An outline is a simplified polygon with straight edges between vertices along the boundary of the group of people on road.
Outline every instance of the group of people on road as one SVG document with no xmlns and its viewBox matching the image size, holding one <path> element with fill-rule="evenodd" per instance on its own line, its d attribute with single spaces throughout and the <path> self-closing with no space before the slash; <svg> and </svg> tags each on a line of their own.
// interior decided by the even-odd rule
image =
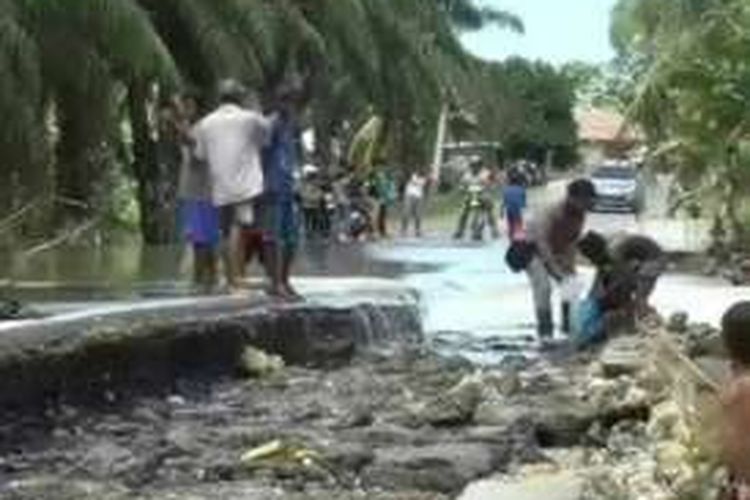
<svg viewBox="0 0 750 500">
<path fill-rule="evenodd" d="M 522 238 L 524 233 L 523 215 L 527 202 L 526 197 L 527 181 L 522 171 L 514 167 L 509 168 L 503 179 L 498 172 L 485 167 L 481 162 L 477 161 L 472 164 L 462 179 L 462 190 L 464 195 L 454 239 L 459 240 L 463 239 L 468 230 L 472 239 L 476 241 L 482 241 L 486 229 L 488 229 L 492 238 L 496 239 L 500 237 L 499 220 L 504 217 L 506 224 L 506 232 L 511 240 Z M 502 208 L 498 211 L 498 199 Z"/>
<path fill-rule="evenodd" d="M 311 238 L 332 238 L 341 243 L 390 237 L 389 221 L 398 202 L 398 186 L 391 173 L 384 169 L 378 169 L 365 175 L 357 175 L 353 172 L 342 172 L 332 180 L 326 178 L 315 171 L 303 177 L 300 197 L 304 222 L 305 234 Z M 422 201 L 425 195 L 426 178 L 415 172 L 405 186 L 403 195 L 402 232 L 405 235 L 410 224 L 415 224 L 418 237 L 421 233 Z"/>
<path fill-rule="evenodd" d="M 239 286 L 249 259 L 257 254 L 269 280 L 268 294 L 281 299 L 300 299 L 299 295 L 291 285 L 290 276 L 298 241 L 298 216 L 294 198 L 298 161 L 298 132 L 296 117 L 303 95 L 303 89 L 298 84 L 287 84 L 280 87 L 270 99 L 265 110 L 259 110 L 250 104 L 248 91 L 236 81 L 228 80 L 220 83 L 218 90 L 219 105 L 211 112 L 200 118 L 196 99 L 186 98 L 175 100 L 176 119 L 182 140 L 182 162 L 179 185 L 180 210 L 183 233 L 194 251 L 194 280 L 202 289 L 210 289 L 217 284 L 217 250 L 220 250 L 227 288 L 235 289 Z"/>
</svg>

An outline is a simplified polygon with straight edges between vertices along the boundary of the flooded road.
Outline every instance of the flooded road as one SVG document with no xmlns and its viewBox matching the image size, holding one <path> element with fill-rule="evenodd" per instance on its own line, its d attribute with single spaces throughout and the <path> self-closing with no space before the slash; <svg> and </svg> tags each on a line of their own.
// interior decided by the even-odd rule
<svg viewBox="0 0 750 500">
<path fill-rule="evenodd" d="M 384 280 L 391 280 L 400 287 L 415 290 L 420 298 L 426 330 L 439 346 L 455 349 L 477 361 L 492 361 L 499 353 L 535 351 L 533 313 L 526 276 L 509 272 L 504 262 L 506 240 L 475 244 L 453 242 L 444 231 L 434 231 L 422 240 L 398 239 L 369 244 L 341 245 L 318 241 L 306 242 L 297 270 L 299 286 L 312 300 L 343 301 L 347 295 L 365 293 L 368 279 L 375 279 L 373 287 L 382 290 Z M 38 257 L 32 262 L 10 263 L 4 294 L 18 297 L 47 314 L 75 314 L 90 309 L 122 311 L 130 306 L 154 309 L 188 295 L 190 290 L 186 277 L 190 259 L 178 248 L 141 248 L 115 244 L 99 249 L 68 248 Z M 588 228 L 607 234 L 618 232 L 641 233 L 653 236 L 668 252 L 698 252 L 707 243 L 706 222 L 667 218 L 666 213 L 666 179 L 651 186 L 647 211 L 639 217 L 627 214 L 590 214 Z M 665 315 L 689 309 L 692 320 L 717 324 L 722 313 L 734 301 L 750 296 L 750 289 L 733 287 L 724 281 L 697 276 L 670 274 L 661 279 L 653 298 L 654 305 Z M 561 198 L 566 183 L 559 181 L 530 193 L 531 216 L 542 207 Z M 591 280 L 592 270 L 583 268 L 582 277 Z M 256 266 L 252 272 L 256 277 L 261 273 Z M 352 285 L 352 278 L 364 279 Z"/>
</svg>

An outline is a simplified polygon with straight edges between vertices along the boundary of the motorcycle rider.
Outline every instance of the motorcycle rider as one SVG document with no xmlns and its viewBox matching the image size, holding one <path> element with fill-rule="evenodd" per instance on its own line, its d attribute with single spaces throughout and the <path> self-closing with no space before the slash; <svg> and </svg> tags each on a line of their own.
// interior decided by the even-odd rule
<svg viewBox="0 0 750 500">
<path fill-rule="evenodd" d="M 492 224 L 492 220 L 486 220 L 488 213 L 491 209 L 486 202 L 491 195 L 488 193 L 490 181 L 489 171 L 483 168 L 482 160 L 476 160 L 471 163 L 469 170 L 464 176 L 462 180 L 462 188 L 465 194 L 464 202 L 460 214 L 457 228 L 454 234 L 454 239 L 459 240 L 463 239 L 470 216 L 474 216 L 472 227 L 473 237 L 476 241 L 481 239 L 485 222 Z M 489 214 L 490 217 L 495 214 Z"/>
</svg>

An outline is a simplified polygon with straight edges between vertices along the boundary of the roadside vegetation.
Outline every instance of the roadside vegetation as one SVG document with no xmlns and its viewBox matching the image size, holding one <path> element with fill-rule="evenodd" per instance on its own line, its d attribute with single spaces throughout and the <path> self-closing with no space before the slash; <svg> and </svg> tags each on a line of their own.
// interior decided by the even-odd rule
<svg viewBox="0 0 750 500">
<path fill-rule="evenodd" d="M 199 94 L 209 108 L 217 79 L 236 77 L 255 90 L 260 102 L 290 77 L 303 80 L 309 95 L 305 124 L 316 134 L 315 161 L 325 167 L 336 166 L 360 127 L 376 116 L 382 124 L 376 155 L 404 170 L 431 163 L 439 115 L 448 108 L 454 138 L 492 140 L 508 143 L 511 151 L 538 154 L 550 147 L 559 151 L 561 160 L 571 160 L 575 142 L 570 85 L 551 66 L 519 60 L 498 64 L 481 61 L 466 52 L 458 39 L 463 32 L 493 25 L 522 33 L 523 22 L 510 13 L 480 6 L 471 0 L 404 1 L 366 0 L 275 1 L 259 0 L 101 0 L 63 1 L 0 0 L 0 106 L 7 121 L 0 132 L 0 226 L 2 243 L 33 239 L 46 240 L 83 227 L 83 236 L 117 227 L 139 232 L 147 244 L 160 244 L 175 241 L 176 146 L 165 124 L 166 106 L 173 95 L 185 91 Z"/>
</svg>

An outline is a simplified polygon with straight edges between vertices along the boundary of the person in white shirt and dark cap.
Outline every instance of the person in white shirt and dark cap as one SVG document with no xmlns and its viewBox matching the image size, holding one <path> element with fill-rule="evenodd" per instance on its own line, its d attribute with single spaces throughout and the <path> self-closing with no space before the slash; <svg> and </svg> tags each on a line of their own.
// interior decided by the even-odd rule
<svg viewBox="0 0 750 500">
<path fill-rule="evenodd" d="M 212 201 L 219 211 L 224 267 L 228 287 L 236 289 L 242 261 L 240 226 L 251 224 L 256 216 L 254 208 L 256 199 L 263 193 L 264 183 L 261 156 L 262 149 L 268 142 L 273 120 L 259 113 L 241 107 L 247 95 L 246 89 L 236 80 L 225 80 L 219 83 L 218 91 L 220 104 L 217 109 L 202 119 L 193 129 L 196 157 L 208 163 L 212 187 Z"/>
</svg>

